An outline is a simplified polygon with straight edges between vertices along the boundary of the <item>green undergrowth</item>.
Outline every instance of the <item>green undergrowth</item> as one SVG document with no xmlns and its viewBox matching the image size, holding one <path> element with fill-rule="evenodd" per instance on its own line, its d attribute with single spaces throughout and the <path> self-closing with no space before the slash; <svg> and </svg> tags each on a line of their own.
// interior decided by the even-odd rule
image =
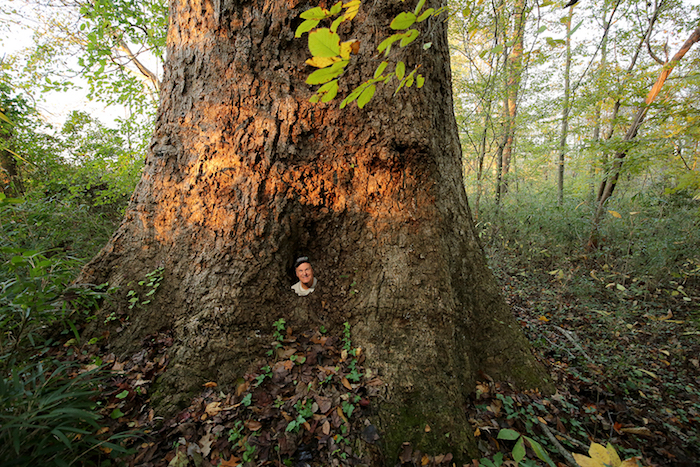
<svg viewBox="0 0 700 467">
<path fill-rule="evenodd" d="M 112 465 L 118 457 L 128 453 L 133 431 L 112 432 L 104 424 L 110 415 L 101 396 L 113 375 L 95 356 L 84 355 L 74 347 L 80 344 L 80 327 L 93 318 L 94 310 L 106 295 L 106 287 L 73 287 L 72 282 L 80 268 L 106 241 L 116 224 L 104 215 L 104 209 L 96 210 L 72 200 L 29 196 L 19 200 L 0 194 L 0 466 L 51 465 Z"/>
</svg>

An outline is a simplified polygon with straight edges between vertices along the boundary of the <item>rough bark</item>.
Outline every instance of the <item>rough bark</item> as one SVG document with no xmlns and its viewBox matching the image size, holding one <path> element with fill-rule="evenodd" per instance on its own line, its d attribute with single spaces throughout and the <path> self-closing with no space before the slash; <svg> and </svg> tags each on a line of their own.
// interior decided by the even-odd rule
<svg viewBox="0 0 700 467">
<path fill-rule="evenodd" d="M 293 38 L 299 15 L 309 5 L 275 0 L 229 1 L 175 0 L 171 5 L 168 53 L 160 110 L 144 173 L 122 224 L 108 245 L 84 270 L 82 281 L 118 285 L 121 298 L 99 312 L 123 318 L 110 327 L 109 342 L 115 352 L 134 352 L 143 336 L 165 327 L 175 334 L 168 370 L 160 382 L 160 411 L 181 402 L 205 381 L 214 380 L 228 390 L 263 354 L 274 321 L 282 316 L 296 328 L 320 324 L 339 333 L 345 320 L 352 325 L 353 342 L 365 349 L 367 365 L 377 370 L 387 387 L 375 421 L 381 429 L 386 455 L 393 459 L 401 442 L 409 441 L 426 452 L 452 451 L 459 459 L 473 445 L 462 407 L 480 371 L 530 386 L 546 384 L 489 270 L 474 231 L 461 176 L 460 148 L 452 106 L 448 52 L 444 21 L 424 24 L 425 41 L 434 44 L 427 55 L 419 44 L 396 52 L 409 67 L 420 61 L 426 83 L 422 90 L 409 89 L 392 99 L 392 89 L 380 89 L 365 109 L 338 109 L 338 102 L 314 105 L 307 102 L 312 92 L 306 84 L 306 41 Z M 376 64 L 369 59 L 401 2 L 376 2 L 370 14 L 357 16 L 348 33 L 361 41 L 361 54 L 346 79 L 354 85 L 371 76 Z M 291 290 L 291 263 L 300 252 L 310 255 L 320 288 L 308 297 L 297 297 Z M 125 297 L 129 290 L 140 290 L 136 282 L 160 265 L 164 267 L 164 281 L 148 308 L 127 310 Z"/>
</svg>

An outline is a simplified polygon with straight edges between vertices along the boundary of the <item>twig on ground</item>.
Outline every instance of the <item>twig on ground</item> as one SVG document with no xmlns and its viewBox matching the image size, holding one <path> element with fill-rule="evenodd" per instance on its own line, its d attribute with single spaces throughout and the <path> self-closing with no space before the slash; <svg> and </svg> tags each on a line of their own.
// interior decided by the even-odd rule
<svg viewBox="0 0 700 467">
<path fill-rule="evenodd" d="M 556 329 L 573 344 L 574 344 L 575 348 L 579 350 L 585 357 L 590 363 L 595 363 L 594 362 L 577 341 L 574 333 L 558 326 L 552 326 Z"/>
<path fill-rule="evenodd" d="M 549 428 L 542 422 L 538 420 L 538 423 L 548 438 L 557 449 L 560 454 L 564 457 L 571 466 L 580 467 L 573 457 L 560 443 Z"/>
</svg>

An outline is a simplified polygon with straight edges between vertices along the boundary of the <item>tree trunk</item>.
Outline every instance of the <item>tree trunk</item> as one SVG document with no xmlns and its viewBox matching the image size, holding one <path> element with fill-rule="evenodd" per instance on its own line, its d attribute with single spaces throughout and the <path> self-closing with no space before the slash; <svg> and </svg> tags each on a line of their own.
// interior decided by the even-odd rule
<svg viewBox="0 0 700 467">
<path fill-rule="evenodd" d="M 452 106 L 448 49 L 444 21 L 436 21 L 424 27 L 424 41 L 433 43 L 427 54 L 419 44 L 393 51 L 409 68 L 419 62 L 427 84 L 421 89 L 404 89 L 400 98 L 392 98 L 393 89 L 381 88 L 363 110 L 353 105 L 339 111 L 338 102 L 314 105 L 307 102 L 313 91 L 303 82 L 308 74 L 306 41 L 293 37 L 305 4 L 273 0 L 229 1 L 176 0 L 171 4 L 168 54 L 159 113 L 145 168 L 121 227 L 100 254 L 85 267 L 81 281 L 120 287 L 114 304 L 99 313 L 121 318 L 109 323 L 111 350 L 124 353 L 136 350 L 142 337 L 165 327 L 175 334 L 168 368 L 159 385 L 159 411 L 183 402 L 210 379 L 229 390 L 264 355 L 274 321 L 282 316 L 297 329 L 317 325 L 339 332 L 346 321 L 352 326 L 353 343 L 363 346 L 368 366 L 378 371 L 386 389 L 375 423 L 381 430 L 385 452 L 392 463 L 403 441 L 428 452 L 451 451 L 459 459 L 475 445 L 463 409 L 468 394 L 473 391 L 478 371 L 526 385 L 543 385 L 543 377 L 488 268 L 474 230 L 462 180 L 459 141 Z M 354 86 L 371 77 L 376 64 L 367 58 L 383 38 L 379 34 L 399 11 L 393 2 L 378 2 L 369 16 L 362 13 L 347 27 L 361 44 L 360 57 L 344 79 Z M 292 291 L 291 263 L 301 252 L 310 256 L 320 285 L 313 294 L 298 298 Z M 164 280 L 147 308 L 128 310 L 126 296 L 146 274 L 162 265 Z"/>
<path fill-rule="evenodd" d="M 525 0 L 515 0 L 514 6 L 512 32 L 511 39 L 513 46 L 506 60 L 506 75 L 507 73 L 505 92 L 506 97 L 505 102 L 506 117 L 510 123 L 506 127 L 507 131 L 503 150 L 502 163 L 502 174 L 501 193 L 507 193 L 509 188 L 511 163 L 515 136 L 517 111 L 518 107 L 518 95 L 522 77 L 525 23 L 527 12 L 527 6 Z"/>
<path fill-rule="evenodd" d="M 12 153 L 8 148 L 12 137 L 11 130 L 0 130 L 0 192 L 11 198 L 24 195 L 24 188 L 22 179 L 17 166 L 17 161 Z"/>
<path fill-rule="evenodd" d="M 666 0 L 660 0 L 656 5 L 653 13 L 646 30 L 635 49 L 632 59 L 623 77 L 618 94 L 622 92 L 628 80 L 631 76 L 644 45 L 650 38 L 657 20 Z M 612 173 L 610 167 L 608 167 L 608 154 L 603 154 L 602 158 L 604 170 L 604 175 L 597 191 L 596 202 L 600 204 L 606 186 L 609 180 L 609 175 Z M 613 106 L 613 111 L 610 120 L 609 132 L 605 135 L 605 140 L 610 140 L 614 133 L 617 119 L 621 105 L 622 99 L 618 96 Z"/>
<path fill-rule="evenodd" d="M 565 158 L 566 154 L 570 106 L 570 79 L 571 57 L 571 28 L 574 6 L 570 6 L 569 13 L 566 22 L 566 48 L 564 78 L 564 92 L 562 108 L 562 121 L 559 147 L 558 170 L 557 169 L 558 176 L 558 205 L 562 207 L 563 203 Z"/>
</svg>

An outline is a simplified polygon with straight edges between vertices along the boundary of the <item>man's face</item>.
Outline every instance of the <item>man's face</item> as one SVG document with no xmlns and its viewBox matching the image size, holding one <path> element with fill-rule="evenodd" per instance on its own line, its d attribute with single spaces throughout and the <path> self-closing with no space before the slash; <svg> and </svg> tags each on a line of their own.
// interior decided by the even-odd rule
<svg viewBox="0 0 700 467">
<path fill-rule="evenodd" d="M 303 285 L 308 288 L 313 285 L 313 269 L 309 263 L 302 263 L 301 265 L 297 266 L 296 271 L 296 275 Z"/>
</svg>

